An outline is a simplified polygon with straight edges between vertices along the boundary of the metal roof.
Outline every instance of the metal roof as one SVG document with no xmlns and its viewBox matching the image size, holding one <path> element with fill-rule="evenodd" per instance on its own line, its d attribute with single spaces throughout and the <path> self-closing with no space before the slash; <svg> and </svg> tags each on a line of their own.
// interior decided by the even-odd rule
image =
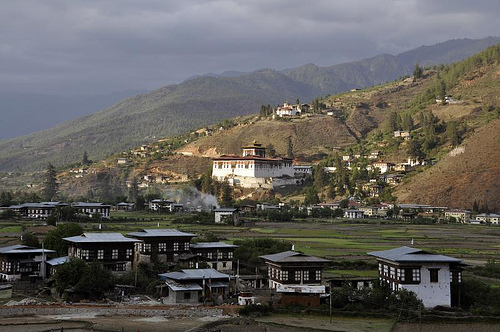
<svg viewBox="0 0 500 332">
<path fill-rule="evenodd" d="M 171 279 L 176 280 L 190 280 L 213 279 L 229 279 L 231 275 L 221 273 L 214 269 L 209 268 L 207 269 L 187 269 L 176 272 L 165 273 L 163 274 L 159 274 L 161 280 Z"/>
<path fill-rule="evenodd" d="M 240 246 L 225 243 L 223 242 L 201 242 L 197 243 L 194 243 L 190 244 L 190 247 L 195 249 L 214 248 L 237 248 Z"/>
<path fill-rule="evenodd" d="M 292 251 L 286 251 L 281 253 L 259 256 L 259 257 L 265 260 L 278 263 L 293 262 L 309 262 L 326 263 L 331 261 L 325 259 L 307 255 L 300 253 Z"/>
<path fill-rule="evenodd" d="M 457 263 L 463 263 L 462 260 L 451 257 L 433 253 L 426 251 L 414 248 L 404 246 L 401 247 L 383 251 L 369 252 L 368 255 L 383 259 L 401 263 L 406 262 L 434 262 Z"/>
<path fill-rule="evenodd" d="M 103 203 L 93 202 L 78 202 L 71 205 L 74 207 L 94 207 L 111 207 L 111 205 L 107 205 Z"/>
<path fill-rule="evenodd" d="M 37 248 L 17 244 L 19 245 L 14 245 L 6 247 L 0 248 L 0 254 L 13 254 L 32 253 L 52 253 L 56 252 L 54 250 Z"/>
<path fill-rule="evenodd" d="M 204 289 L 199 285 L 195 283 L 192 283 L 182 284 L 171 281 L 167 281 L 166 284 L 172 291 L 200 291 Z"/>
<path fill-rule="evenodd" d="M 218 208 L 213 210 L 215 211 L 213 212 L 230 212 L 232 213 L 238 211 L 238 209 L 236 208 Z"/>
<path fill-rule="evenodd" d="M 77 236 L 62 238 L 65 240 L 70 242 L 79 243 L 92 243 L 101 242 L 99 243 L 108 242 L 140 242 L 140 240 L 125 237 L 120 233 L 84 233 L 84 234 Z"/>
<path fill-rule="evenodd" d="M 69 261 L 69 256 L 62 256 L 64 257 L 59 257 L 51 259 L 46 261 L 47 264 L 54 266 L 60 265 L 65 263 Z"/>
<path fill-rule="evenodd" d="M 143 229 L 136 232 L 127 233 L 128 236 L 137 237 L 181 237 L 179 236 L 188 237 L 193 237 L 197 236 L 195 234 L 183 232 L 176 229 Z"/>
</svg>

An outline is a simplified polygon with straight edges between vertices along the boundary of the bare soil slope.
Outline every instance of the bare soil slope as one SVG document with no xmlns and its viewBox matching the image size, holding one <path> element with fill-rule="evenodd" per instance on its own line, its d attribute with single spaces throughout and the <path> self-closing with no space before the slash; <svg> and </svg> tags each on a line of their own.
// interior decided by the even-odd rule
<svg viewBox="0 0 500 332">
<path fill-rule="evenodd" d="M 431 168 L 411 178 L 408 182 L 397 188 L 395 194 L 400 202 L 410 202 L 460 208 L 467 207 L 471 209 L 475 199 L 480 205 L 487 204 L 491 211 L 500 211 L 500 118 L 480 129 L 470 138 L 463 143 L 454 153 L 450 153 Z"/>
</svg>

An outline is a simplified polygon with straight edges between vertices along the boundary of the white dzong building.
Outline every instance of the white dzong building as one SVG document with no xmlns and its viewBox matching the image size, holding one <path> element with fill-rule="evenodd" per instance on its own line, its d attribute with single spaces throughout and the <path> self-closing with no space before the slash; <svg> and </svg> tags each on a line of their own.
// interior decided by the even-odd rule
<svg viewBox="0 0 500 332">
<path fill-rule="evenodd" d="M 243 152 L 242 156 L 234 155 L 224 155 L 213 159 L 213 163 L 212 176 L 219 181 L 228 181 L 230 185 L 235 185 L 250 188 L 257 188 L 262 187 L 271 189 L 277 186 L 296 184 L 294 174 L 293 159 L 284 157 L 272 158 L 266 157 L 266 149 L 261 144 L 254 142 L 253 144 L 243 147 Z"/>
</svg>

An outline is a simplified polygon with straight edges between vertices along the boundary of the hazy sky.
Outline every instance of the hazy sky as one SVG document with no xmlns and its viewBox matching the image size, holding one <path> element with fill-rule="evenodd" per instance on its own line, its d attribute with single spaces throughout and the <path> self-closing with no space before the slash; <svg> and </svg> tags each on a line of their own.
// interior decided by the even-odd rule
<svg viewBox="0 0 500 332">
<path fill-rule="evenodd" d="M 429 45 L 456 38 L 480 38 L 500 35 L 500 1 L 432 0 L 385 1 L 381 0 L 332 0 L 328 1 L 280 0 L 202 1 L 135 0 L 97 1 L 92 0 L 52 1 L 5 0 L 1 2 L 0 19 L 0 91 L 5 92 L 69 93 L 100 93 L 131 89 L 153 89 L 167 84 L 179 82 L 192 75 L 229 70 L 250 71 L 264 67 L 282 69 L 312 63 L 323 66 L 356 60 L 384 53 L 396 54 L 423 45 Z"/>
</svg>

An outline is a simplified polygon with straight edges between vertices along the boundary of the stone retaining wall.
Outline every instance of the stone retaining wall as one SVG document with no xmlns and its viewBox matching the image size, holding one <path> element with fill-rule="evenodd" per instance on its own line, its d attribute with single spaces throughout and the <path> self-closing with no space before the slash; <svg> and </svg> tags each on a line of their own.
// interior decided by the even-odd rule
<svg viewBox="0 0 500 332">
<path fill-rule="evenodd" d="M 133 308 L 98 306 L 79 306 L 75 305 L 69 306 L 0 306 L 0 317 L 28 316 L 39 315 L 45 316 L 48 315 L 88 315 L 111 316 L 145 316 L 150 317 L 154 316 L 173 317 L 196 317 L 221 316 L 223 312 L 221 308 L 201 307 L 150 307 L 133 307 Z"/>
</svg>

